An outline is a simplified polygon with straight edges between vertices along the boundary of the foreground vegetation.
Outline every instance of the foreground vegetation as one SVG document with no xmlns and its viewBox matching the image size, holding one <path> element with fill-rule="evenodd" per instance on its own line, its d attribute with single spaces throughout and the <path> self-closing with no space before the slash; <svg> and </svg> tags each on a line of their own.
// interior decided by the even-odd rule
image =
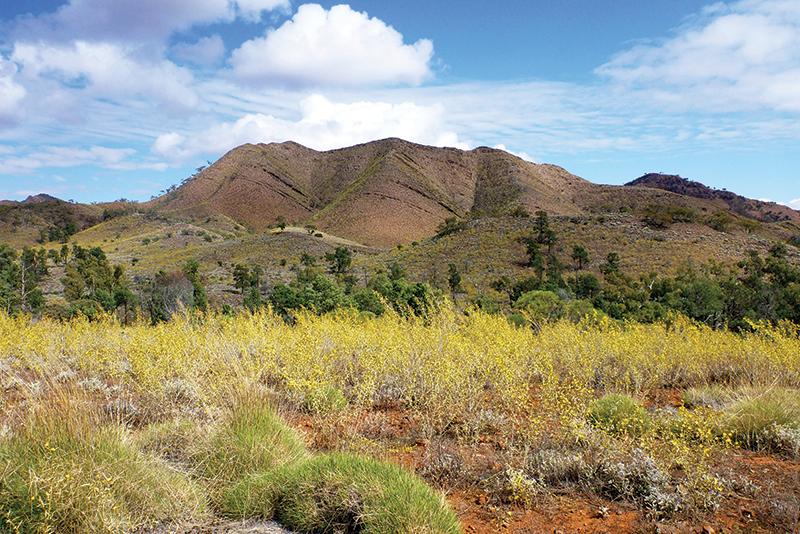
<svg viewBox="0 0 800 534">
<path fill-rule="evenodd" d="M 442 489 L 463 521 L 473 520 L 465 501 L 479 502 L 480 518 L 493 528 L 547 505 L 557 495 L 594 495 L 601 503 L 599 515 L 623 503 L 643 521 L 709 521 L 741 499 L 753 499 L 752 520 L 765 529 L 797 528 L 796 488 L 740 470 L 752 453 L 794 470 L 800 448 L 800 342 L 796 326 L 752 323 L 750 332 L 734 334 L 680 318 L 656 324 L 620 323 L 601 316 L 518 327 L 502 316 L 471 309 L 466 315 L 445 306 L 423 318 L 387 310 L 379 317 L 346 309 L 324 315 L 297 311 L 292 325 L 268 310 L 238 315 L 177 315 L 170 322 L 121 324 L 113 316 L 67 321 L 0 315 L 0 473 L 0 522 L 7 531 L 117 531 L 208 524 L 221 517 L 275 518 L 299 532 L 327 531 L 337 525 L 369 532 L 407 532 L 412 524 L 427 532 L 458 532 L 455 516 L 436 493 Z"/>
</svg>

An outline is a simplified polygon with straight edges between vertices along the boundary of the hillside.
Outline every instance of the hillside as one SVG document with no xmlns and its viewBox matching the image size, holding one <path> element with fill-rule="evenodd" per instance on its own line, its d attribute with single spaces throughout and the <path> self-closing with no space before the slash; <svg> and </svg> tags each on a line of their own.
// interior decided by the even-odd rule
<svg viewBox="0 0 800 534">
<path fill-rule="evenodd" d="M 470 151 L 422 146 L 397 139 L 387 139 L 338 150 L 318 152 L 292 142 L 276 144 L 246 145 L 235 149 L 174 191 L 152 202 L 150 206 L 160 211 L 182 214 L 224 214 L 256 230 L 263 230 L 281 218 L 295 224 L 312 224 L 329 232 L 371 245 L 388 246 L 428 238 L 447 217 L 465 217 L 471 214 L 503 214 L 521 206 L 531 212 L 542 209 L 554 214 L 569 215 L 582 213 L 577 198 L 592 185 L 556 166 L 529 163 L 500 150 L 481 148 Z"/>
<path fill-rule="evenodd" d="M 45 194 L 38 194 L 27 198 L 21 202 L 0 201 L 0 240 L 15 246 L 31 245 L 42 239 L 43 231 L 46 238 L 55 241 L 62 237 L 92 226 L 100 222 L 104 211 L 110 205 L 88 205 L 64 201 Z"/>
<path fill-rule="evenodd" d="M 637 187 L 645 187 L 664 190 L 686 196 L 715 202 L 718 206 L 726 208 L 739 215 L 763 222 L 770 222 L 791 221 L 800 224 L 800 212 L 780 204 L 750 199 L 726 190 L 720 190 L 709 187 L 699 182 L 687 179 L 680 176 L 655 173 L 648 173 L 625 185 Z"/>
<path fill-rule="evenodd" d="M 406 265 L 412 275 L 444 284 L 448 263 L 457 264 L 471 290 L 484 292 L 499 275 L 522 276 L 524 249 L 518 239 L 533 232 L 534 220 L 525 216 L 541 209 L 550 213 L 560 239 L 556 252 L 567 265 L 572 244 L 584 244 L 597 264 L 611 251 L 619 253 L 627 273 L 674 272 L 685 260 L 735 263 L 750 249 L 765 251 L 776 241 L 788 242 L 800 234 L 800 213 L 783 206 L 748 199 L 675 176 L 649 174 L 623 186 L 596 185 L 555 166 L 530 163 L 500 150 L 481 148 L 469 151 L 422 146 L 397 139 L 389 139 L 322 153 L 291 142 L 241 146 L 168 193 L 148 203 L 75 204 L 41 194 L 21 202 L 0 202 L 0 240 L 13 246 L 34 245 L 44 233 L 67 231 L 69 240 L 85 246 L 101 246 L 115 262 L 126 265 L 133 276 L 147 276 L 161 269 L 172 269 L 190 258 L 197 258 L 208 275 L 213 295 L 223 298 L 230 289 L 230 266 L 234 263 L 260 264 L 265 269 L 267 284 L 289 279 L 302 253 L 320 256 L 342 244 L 356 251 L 355 263 L 361 275 L 397 259 Z M 460 219 L 464 229 L 441 239 L 434 238 L 438 227 L 448 218 Z M 281 233 L 269 229 L 282 217 L 289 227 Z M 65 236 L 54 235 L 50 246 L 58 246 Z M 51 295 L 60 292 L 60 285 L 54 282 Z M 796 258 L 798 249 L 790 246 L 790 254 Z"/>
</svg>

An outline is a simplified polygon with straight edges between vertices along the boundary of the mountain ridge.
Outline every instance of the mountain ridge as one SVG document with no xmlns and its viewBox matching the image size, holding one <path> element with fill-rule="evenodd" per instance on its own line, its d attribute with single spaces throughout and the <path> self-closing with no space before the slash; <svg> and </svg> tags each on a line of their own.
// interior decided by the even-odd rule
<svg viewBox="0 0 800 534">
<path fill-rule="evenodd" d="M 369 246 L 390 247 L 430 238 L 446 219 L 531 214 L 542 209 L 553 216 L 575 217 L 608 213 L 631 213 L 639 217 L 654 206 L 672 206 L 704 218 L 723 211 L 732 217 L 767 224 L 800 225 L 800 213 L 786 206 L 749 199 L 727 191 L 720 191 L 676 175 L 648 173 L 622 186 L 596 184 L 572 174 L 558 165 L 531 163 L 500 149 L 480 147 L 470 150 L 425 146 L 394 137 L 331 150 L 317 151 L 293 141 L 240 145 L 168 192 L 148 202 L 89 204 L 69 203 L 44 193 L 18 201 L 0 201 L 0 238 L 13 232 L 15 241 L 30 241 L 35 232 L 26 229 L 33 225 L 39 232 L 55 222 L 75 220 L 79 231 L 113 216 L 133 210 L 146 211 L 187 220 L 222 216 L 259 233 L 279 223 L 315 228 Z"/>
</svg>

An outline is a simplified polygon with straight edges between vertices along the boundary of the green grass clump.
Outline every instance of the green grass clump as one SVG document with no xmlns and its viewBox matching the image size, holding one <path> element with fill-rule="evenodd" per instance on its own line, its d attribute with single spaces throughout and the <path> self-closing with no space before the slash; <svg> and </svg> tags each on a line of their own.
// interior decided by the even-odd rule
<svg viewBox="0 0 800 534">
<path fill-rule="evenodd" d="M 594 426 L 614 434 L 624 434 L 636 436 L 641 435 L 651 427 L 651 420 L 645 408 L 636 400 L 626 395 L 616 394 L 608 394 L 592 402 L 589 407 L 588 414 L 588 420 Z"/>
<path fill-rule="evenodd" d="M 330 414 L 344 410 L 348 406 L 348 401 L 340 389 L 332 385 L 328 384 L 317 387 L 311 389 L 307 392 L 303 401 L 303 406 L 305 410 L 313 414 L 322 415 Z"/>
<path fill-rule="evenodd" d="M 308 453 L 302 437 L 298 432 L 289 426 L 277 415 L 268 401 L 257 396 L 250 398 L 243 398 L 238 400 L 224 419 L 201 446 L 195 455 L 200 475 L 207 480 L 213 494 L 250 474 L 269 471 L 305 458 Z"/>
<path fill-rule="evenodd" d="M 393 464 L 349 454 L 338 453 L 319 456 L 269 472 L 251 476 L 232 488 L 226 495 L 225 508 L 232 516 L 274 518 L 288 528 L 298 532 L 360 532 L 365 534 L 390 533 L 461 533 L 459 522 L 442 497 L 415 475 Z"/>
<path fill-rule="evenodd" d="M 100 417 L 83 408 L 64 402 L 43 407 L 10 437 L 0 441 L 0 532 L 125 532 L 168 524 L 176 525 L 192 523 L 207 517 L 207 504 L 203 490 L 182 473 L 170 468 L 164 461 L 144 453 L 131 444 L 124 426 L 104 423 Z"/>
<path fill-rule="evenodd" d="M 757 394 L 749 394 L 738 399 L 726 408 L 723 420 L 726 429 L 737 442 L 746 447 L 755 450 L 770 449 L 772 430 L 777 427 L 795 429 L 800 428 L 800 391 L 792 389 L 776 388 Z"/>
</svg>

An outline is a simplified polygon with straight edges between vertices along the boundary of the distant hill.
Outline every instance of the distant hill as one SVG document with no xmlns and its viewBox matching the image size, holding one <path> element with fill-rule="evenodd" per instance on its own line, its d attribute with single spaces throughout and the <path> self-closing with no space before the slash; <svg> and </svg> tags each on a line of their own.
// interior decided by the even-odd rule
<svg viewBox="0 0 800 534">
<path fill-rule="evenodd" d="M 625 185 L 630 186 L 647 187 L 665 190 L 682 195 L 722 203 L 729 209 L 736 214 L 763 222 L 774 222 L 787 221 L 800 222 L 800 212 L 780 204 L 750 199 L 726 190 L 720 190 L 709 187 L 699 182 L 690 180 L 677 175 L 671 175 L 655 173 L 648 173 Z"/>
<path fill-rule="evenodd" d="M 448 217 L 464 218 L 472 214 L 499 215 L 523 208 L 531 212 L 541 209 L 559 215 L 580 214 L 582 209 L 575 200 L 591 184 L 556 166 L 530 163 L 500 150 L 481 148 L 469 151 L 423 146 L 396 139 L 385 139 L 348 148 L 323 152 L 315 151 L 292 142 L 276 144 L 246 145 L 236 148 L 176 190 L 153 201 L 150 206 L 161 211 L 189 214 L 223 214 L 258 230 L 263 230 L 281 217 L 293 224 L 312 224 L 327 231 L 371 245 L 387 246 L 422 239 L 433 234 L 440 223 Z"/>
<path fill-rule="evenodd" d="M 28 196 L 24 201 L 0 201 L 0 241 L 17 246 L 31 245 L 42 240 L 43 235 L 55 238 L 56 234 L 72 234 L 91 227 L 103 221 L 104 214 L 115 213 L 127 206 L 133 210 L 133 204 L 124 202 L 97 204 L 83 204 L 65 201 L 44 193 Z"/>
</svg>

